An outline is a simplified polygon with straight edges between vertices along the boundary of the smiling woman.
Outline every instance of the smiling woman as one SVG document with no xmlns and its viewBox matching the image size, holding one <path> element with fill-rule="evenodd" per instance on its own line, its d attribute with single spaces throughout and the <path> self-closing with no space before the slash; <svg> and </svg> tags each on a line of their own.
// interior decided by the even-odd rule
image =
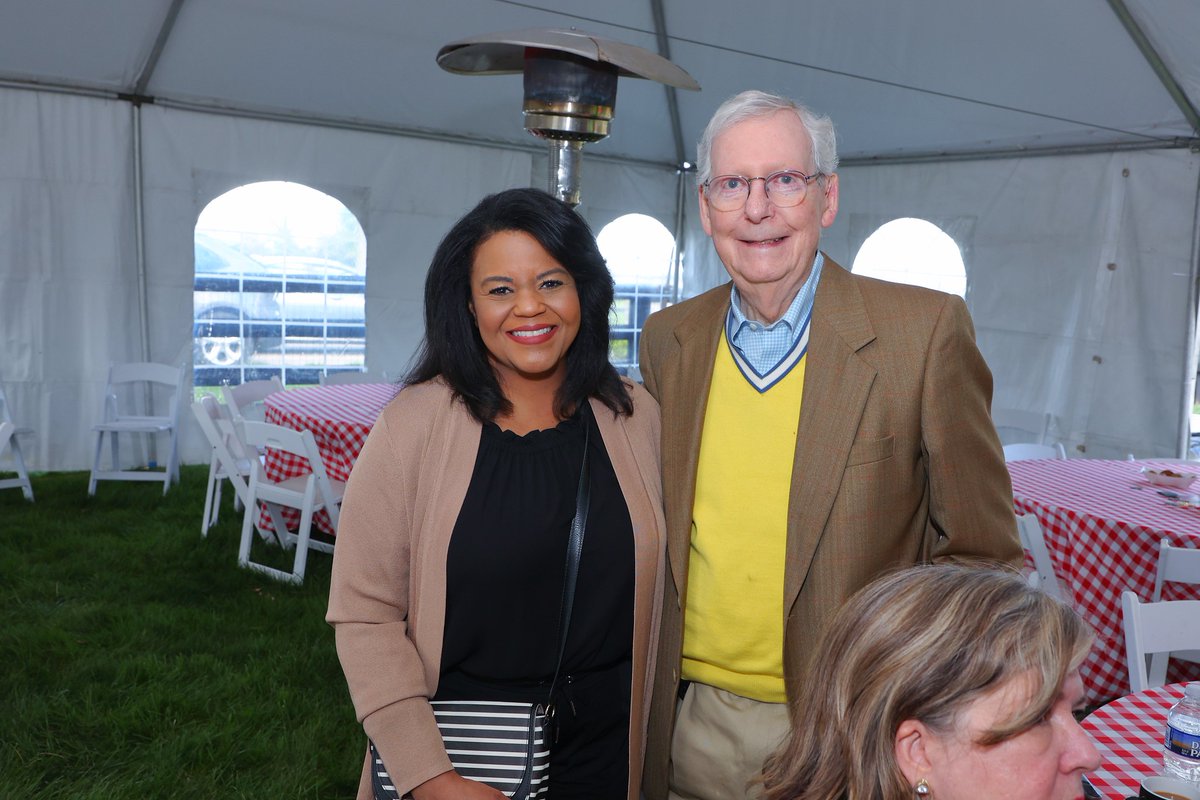
<svg viewBox="0 0 1200 800">
<path fill-rule="evenodd" d="M 644 703 L 664 573 L 658 409 L 642 386 L 622 380 L 607 358 L 613 282 L 588 226 L 568 205 L 536 189 L 515 189 L 487 197 L 453 227 L 437 248 L 425 282 L 425 340 L 407 386 L 384 411 L 365 444 L 346 490 L 335 553 L 328 619 L 337 629 L 338 650 L 356 708 L 388 777 L 391 795 L 426 800 L 512 797 L 638 798 L 647 709 Z M 459 755 L 464 745 L 443 746 L 448 709 L 464 704 L 523 709 L 503 727 L 531 726 L 537 708 L 556 707 L 546 778 L 544 750 L 526 753 L 506 770 L 486 770 Z M 372 797 L 369 769 L 360 788 L 360 800 Z M 577 564 L 577 581 L 568 581 L 564 562 Z M 519 727 L 526 741 L 536 741 L 537 728 Z"/>
<path fill-rule="evenodd" d="M 580 302 L 574 279 L 569 271 L 559 263 L 529 234 L 518 231 L 501 231 L 487 238 L 477 249 L 471 272 L 471 299 L 469 306 L 496 374 L 507 397 L 536 395 L 540 386 L 555 389 L 562 383 L 566 370 L 566 354 L 574 342 L 580 326 Z M 542 414 L 536 414 L 514 426 L 520 432 L 552 426 L 558 422 L 552 403 L 542 403 Z M 514 411 L 536 412 L 539 406 L 535 402 L 514 404 Z"/>
</svg>

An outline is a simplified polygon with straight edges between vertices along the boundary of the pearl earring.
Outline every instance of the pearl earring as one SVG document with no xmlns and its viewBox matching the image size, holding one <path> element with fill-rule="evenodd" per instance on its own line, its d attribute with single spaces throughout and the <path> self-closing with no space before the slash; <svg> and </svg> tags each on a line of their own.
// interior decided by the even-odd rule
<svg viewBox="0 0 1200 800">
<path fill-rule="evenodd" d="M 925 778 L 921 778 L 914 788 L 915 794 L 917 798 L 929 798 L 931 795 L 931 790 L 927 781 Z"/>
</svg>

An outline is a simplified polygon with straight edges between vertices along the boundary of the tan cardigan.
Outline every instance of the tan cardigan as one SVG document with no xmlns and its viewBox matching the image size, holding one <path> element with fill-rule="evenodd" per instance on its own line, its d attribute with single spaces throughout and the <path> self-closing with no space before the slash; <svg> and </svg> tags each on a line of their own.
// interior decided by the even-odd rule
<svg viewBox="0 0 1200 800">
<path fill-rule="evenodd" d="M 376 744 L 401 794 L 451 768 L 428 701 L 438 686 L 444 627 L 447 547 L 474 469 L 481 427 L 441 380 L 405 388 L 384 410 L 369 436 L 348 482 L 333 560 L 328 622 L 334 625 L 338 652 L 357 714 L 368 737 Z M 640 783 L 664 578 L 665 535 L 659 466 L 659 415 L 656 403 L 639 384 L 629 386 L 636 413 L 621 418 L 593 399 L 593 412 L 630 512 L 635 542 L 635 589 L 629 751 L 629 799 L 637 798 Z M 365 765 L 358 798 L 371 799 L 370 777 Z"/>
</svg>

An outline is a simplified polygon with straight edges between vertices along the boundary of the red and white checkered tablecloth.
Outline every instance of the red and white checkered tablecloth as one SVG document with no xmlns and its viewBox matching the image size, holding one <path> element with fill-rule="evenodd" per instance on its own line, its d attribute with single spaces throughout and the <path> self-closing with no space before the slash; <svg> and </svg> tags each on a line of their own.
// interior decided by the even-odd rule
<svg viewBox="0 0 1200 800">
<path fill-rule="evenodd" d="M 1058 580 L 1070 596 L 1075 607 L 1096 632 L 1096 644 L 1080 669 L 1089 703 L 1101 703 L 1129 692 L 1120 598 L 1123 590 L 1133 590 L 1144 602 L 1152 598 L 1160 540 L 1166 537 L 1173 546 L 1200 548 L 1200 508 L 1182 508 L 1172 504 L 1141 476 L 1142 467 L 1181 469 L 1175 462 L 1070 459 L 1014 461 L 1007 464 L 1012 479 L 1015 512 L 1037 515 Z M 1164 588 L 1163 599 L 1200 599 L 1200 586 L 1169 583 Z M 1174 680 L 1200 679 L 1200 666 L 1172 661 L 1168 677 Z"/>
<path fill-rule="evenodd" d="M 1093 739 L 1101 756 L 1101 768 L 1087 777 L 1104 799 L 1115 800 L 1138 795 L 1141 779 L 1162 773 L 1166 718 L 1169 709 L 1184 693 L 1184 684 L 1169 684 L 1122 697 L 1097 710 L 1083 720 L 1082 726 Z"/>
<path fill-rule="evenodd" d="M 311 430 L 330 478 L 334 480 L 346 481 L 372 427 L 382 410 L 401 389 L 398 384 L 382 383 L 378 384 L 351 384 L 307 387 L 274 393 L 265 398 L 265 421 L 298 430 Z M 267 449 L 265 469 L 269 479 L 276 481 L 308 473 L 307 463 L 286 452 Z M 334 534 L 327 512 L 321 511 L 314 516 L 315 524 L 324 532 Z M 284 508 L 284 514 L 290 526 L 299 524 L 299 511 Z M 271 525 L 265 515 L 259 521 L 269 529 Z"/>
</svg>

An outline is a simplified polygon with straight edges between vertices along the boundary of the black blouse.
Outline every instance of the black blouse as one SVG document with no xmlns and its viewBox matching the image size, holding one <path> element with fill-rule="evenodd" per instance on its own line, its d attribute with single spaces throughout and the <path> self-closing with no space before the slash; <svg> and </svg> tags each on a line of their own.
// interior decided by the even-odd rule
<svg viewBox="0 0 1200 800">
<path fill-rule="evenodd" d="M 558 626 L 567 542 L 575 507 L 584 441 L 584 421 L 578 414 L 553 428 L 520 435 L 484 424 L 475 467 L 448 549 L 445 629 L 437 699 L 541 700 L 553 676 L 558 650 Z M 562 669 L 563 675 L 581 676 L 627 666 L 631 657 L 634 583 L 633 531 L 628 509 L 596 423 L 588 413 L 591 430 L 588 447 L 591 497 L 573 612 Z"/>
</svg>

